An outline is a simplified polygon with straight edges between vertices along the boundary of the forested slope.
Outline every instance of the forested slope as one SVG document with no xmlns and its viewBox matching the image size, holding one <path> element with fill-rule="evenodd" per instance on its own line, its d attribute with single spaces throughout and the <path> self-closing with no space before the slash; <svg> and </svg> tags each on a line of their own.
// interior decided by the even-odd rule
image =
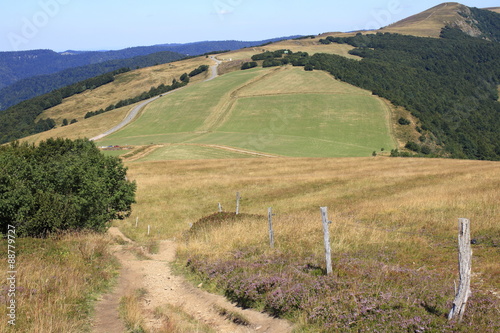
<svg viewBox="0 0 500 333">
<path fill-rule="evenodd" d="M 420 142 L 408 145 L 417 152 L 431 153 L 432 143 L 445 146 L 446 150 L 442 155 L 460 158 L 500 160 L 500 106 L 497 87 L 500 83 L 500 43 L 487 41 L 471 37 L 456 29 L 444 28 L 441 39 L 416 37 L 393 34 L 373 34 L 344 38 L 328 38 L 322 42 L 347 43 L 357 48 L 350 53 L 363 57 L 363 61 L 355 61 L 334 55 L 318 54 L 301 61 L 300 65 L 307 65 L 312 68 L 326 70 L 339 79 L 371 91 L 375 94 L 388 99 L 395 104 L 403 106 L 420 119 L 421 125 L 417 128 L 422 134 Z"/>
</svg>

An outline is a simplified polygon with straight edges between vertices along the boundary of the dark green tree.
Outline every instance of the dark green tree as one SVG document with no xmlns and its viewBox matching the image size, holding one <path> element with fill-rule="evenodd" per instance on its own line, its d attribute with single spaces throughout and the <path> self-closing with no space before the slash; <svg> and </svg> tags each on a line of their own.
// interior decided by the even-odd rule
<svg viewBox="0 0 500 333">
<path fill-rule="evenodd" d="M 65 230 L 86 230 L 105 231 L 112 219 L 122 219 L 130 214 L 131 204 L 135 202 L 135 183 L 128 181 L 126 175 L 126 169 L 118 158 L 105 156 L 99 150 L 92 141 L 80 139 L 74 141 L 67 139 L 51 139 L 41 142 L 38 146 L 15 143 L 0 148 L 0 228 L 4 234 L 9 225 L 14 225 L 19 236 L 44 237 L 50 233 Z"/>
</svg>

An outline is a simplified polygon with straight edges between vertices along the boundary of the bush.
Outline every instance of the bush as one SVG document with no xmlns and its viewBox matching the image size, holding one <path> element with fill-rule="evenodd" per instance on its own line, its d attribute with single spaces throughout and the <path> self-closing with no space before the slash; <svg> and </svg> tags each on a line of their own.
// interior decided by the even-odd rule
<svg viewBox="0 0 500 333">
<path fill-rule="evenodd" d="M 131 205 L 135 200 L 136 185 L 126 180 L 126 169 L 118 158 L 104 156 L 91 141 L 80 139 L 74 141 L 67 139 L 50 139 L 42 142 L 38 146 L 15 143 L 0 148 L 0 217 L 0 228 L 4 234 L 10 225 L 15 226 L 19 236 L 43 237 L 54 231 L 86 229 L 105 232 L 111 220 L 124 218 L 130 213 Z"/>
<path fill-rule="evenodd" d="M 410 125 L 411 123 L 408 119 L 401 117 L 400 119 L 399 117 L 398 123 L 401 125 Z"/>
<path fill-rule="evenodd" d="M 405 148 L 416 152 L 420 152 L 421 149 L 419 145 L 416 143 L 412 141 L 409 141 L 405 146 Z"/>
<path fill-rule="evenodd" d="M 208 71 L 209 67 L 208 65 L 200 65 L 200 66 L 189 73 L 188 76 L 191 77 L 195 76 L 203 72 Z"/>
<path fill-rule="evenodd" d="M 251 62 L 246 62 L 242 64 L 241 69 L 242 70 L 244 70 L 252 68 L 257 67 L 257 62 L 253 61 Z"/>
</svg>

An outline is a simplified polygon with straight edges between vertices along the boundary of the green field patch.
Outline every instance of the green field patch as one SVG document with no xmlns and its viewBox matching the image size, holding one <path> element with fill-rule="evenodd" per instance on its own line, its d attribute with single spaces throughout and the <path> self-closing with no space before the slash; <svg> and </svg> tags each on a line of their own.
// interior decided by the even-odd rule
<svg viewBox="0 0 500 333">
<path fill-rule="evenodd" d="M 224 145 L 258 152 L 297 157 L 331 157 L 368 156 L 382 148 L 388 151 L 395 147 L 389 128 L 389 110 L 383 101 L 369 92 L 338 81 L 325 72 L 318 71 L 308 72 L 298 68 L 287 67 L 278 69 L 255 69 L 230 73 L 210 81 L 193 85 L 161 98 L 149 105 L 137 119 L 122 130 L 103 139 L 99 144 L 110 145 L 139 145 L 183 143 Z M 146 159 L 178 159 L 177 156 L 193 158 L 211 158 L 216 155 L 191 148 L 172 148 L 159 149 Z"/>
<path fill-rule="evenodd" d="M 193 145 L 170 145 L 161 147 L 144 157 L 138 160 L 138 162 L 161 160 L 174 160 L 197 159 L 216 159 L 239 158 L 248 158 L 257 157 L 257 156 L 223 149 L 205 146 Z"/>
<path fill-rule="evenodd" d="M 120 131 L 110 135 L 103 140 L 103 142 L 119 142 L 123 144 L 122 139 L 130 137 L 161 135 L 168 133 L 196 132 L 197 128 L 202 126 L 206 118 L 212 113 L 217 112 L 219 103 L 223 102 L 229 93 L 234 89 L 242 85 L 247 81 L 259 75 L 263 70 L 257 70 L 241 72 L 237 72 L 231 75 L 222 76 L 212 81 L 200 83 L 183 89 L 174 93 L 162 97 L 150 104 L 138 119 Z M 148 138 L 141 144 L 149 144 Z"/>
<path fill-rule="evenodd" d="M 323 71 L 306 71 L 301 67 L 287 67 L 286 69 L 282 69 L 264 77 L 260 80 L 254 82 L 245 87 L 238 92 L 239 97 L 277 94 L 314 93 L 328 93 L 358 95 L 371 95 L 371 92 L 354 86 L 335 79 L 329 74 Z"/>
<path fill-rule="evenodd" d="M 340 156 L 367 156 L 375 150 L 392 148 L 393 144 L 385 116 L 387 111 L 384 104 L 377 98 L 370 96 L 333 95 L 329 94 L 298 94 L 296 95 L 262 96 L 247 98 L 240 98 L 235 105 L 228 120 L 217 129 L 218 134 L 227 133 L 236 138 L 225 137 L 229 144 L 249 149 L 289 156 L 331 157 Z"/>
</svg>

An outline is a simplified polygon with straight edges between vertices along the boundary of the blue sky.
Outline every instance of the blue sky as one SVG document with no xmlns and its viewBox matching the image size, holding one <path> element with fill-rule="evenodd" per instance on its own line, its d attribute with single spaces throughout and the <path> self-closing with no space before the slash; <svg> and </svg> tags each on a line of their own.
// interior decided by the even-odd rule
<svg viewBox="0 0 500 333">
<path fill-rule="evenodd" d="M 35 49 L 51 49 L 56 51 L 73 50 L 111 50 L 129 47 L 169 43 L 182 43 L 209 40 L 259 40 L 282 36 L 316 34 L 333 31 L 348 31 L 375 28 L 389 24 L 437 5 L 443 1 L 419 0 L 356 0 L 348 1 L 312 0 L 305 1 L 293 0 L 184 0 L 178 1 L 156 0 L 2 0 L 0 15 L 0 51 L 11 51 Z M 487 7 L 500 7 L 500 0 L 477 1 L 469 0 L 460 2 L 465 5 L 482 8 Z"/>
</svg>

